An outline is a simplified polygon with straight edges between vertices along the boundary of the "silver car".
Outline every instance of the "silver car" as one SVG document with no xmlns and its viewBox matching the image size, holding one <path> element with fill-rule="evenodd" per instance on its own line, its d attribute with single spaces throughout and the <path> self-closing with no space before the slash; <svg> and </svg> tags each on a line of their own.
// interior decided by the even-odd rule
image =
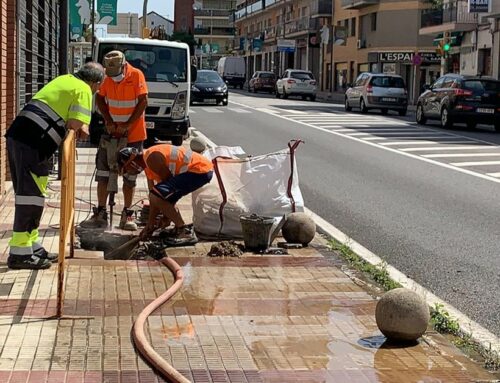
<svg viewBox="0 0 500 383">
<path fill-rule="evenodd" d="M 311 101 L 315 101 L 317 88 L 316 81 L 313 74 L 309 71 L 301 70 L 287 69 L 283 75 L 276 82 L 276 97 L 280 99 L 281 95 L 285 99 L 293 95 L 301 96 L 305 101 L 308 97 Z"/>
<path fill-rule="evenodd" d="M 407 112 L 408 102 L 408 93 L 403 78 L 397 75 L 387 74 L 363 73 L 359 75 L 354 84 L 348 88 L 345 94 L 345 110 L 350 111 L 354 108 L 359 108 L 363 114 L 372 109 L 379 109 L 384 115 L 390 110 L 397 111 L 400 116 L 405 116 Z"/>
</svg>

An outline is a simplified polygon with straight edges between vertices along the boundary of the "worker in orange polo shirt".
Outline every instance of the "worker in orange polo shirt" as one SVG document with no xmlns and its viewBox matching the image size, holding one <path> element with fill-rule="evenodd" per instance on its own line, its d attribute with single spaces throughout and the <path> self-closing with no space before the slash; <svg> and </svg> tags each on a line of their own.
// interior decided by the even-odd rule
<svg viewBox="0 0 500 383">
<path fill-rule="evenodd" d="M 108 226 L 108 218 L 106 207 L 108 196 L 117 192 L 118 167 L 116 161 L 118 152 L 125 147 L 132 147 L 142 152 L 144 140 L 147 138 L 144 112 L 148 104 L 147 96 L 148 92 L 144 74 L 138 69 L 127 63 L 124 54 L 120 51 L 115 50 L 106 54 L 104 58 L 104 65 L 107 75 L 96 97 L 96 103 L 105 121 L 106 133 L 102 135 L 100 142 L 96 160 L 97 170 L 96 174 L 98 201 L 98 206 L 93 209 L 93 215 L 89 220 L 82 222 L 80 226 L 88 228 L 104 228 Z M 136 184 L 136 175 L 124 174 L 123 181 L 124 206 L 119 225 L 120 229 L 133 231 L 137 230 L 131 207 Z M 115 201 L 110 201 L 111 205 Z"/>
</svg>

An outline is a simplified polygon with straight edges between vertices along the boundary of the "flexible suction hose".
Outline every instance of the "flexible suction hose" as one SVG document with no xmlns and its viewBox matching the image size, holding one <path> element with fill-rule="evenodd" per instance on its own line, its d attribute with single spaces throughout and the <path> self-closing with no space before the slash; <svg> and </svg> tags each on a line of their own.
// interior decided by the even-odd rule
<svg viewBox="0 0 500 383">
<path fill-rule="evenodd" d="M 144 330 L 145 323 L 148 317 L 157 309 L 175 295 L 182 285 L 184 277 L 181 267 L 175 261 L 168 257 L 164 257 L 160 261 L 170 270 L 174 277 L 174 284 L 167 289 L 164 293 L 149 304 L 139 315 L 134 324 L 132 331 L 133 340 L 138 350 L 143 357 L 150 362 L 153 367 L 165 378 L 174 383 L 190 383 L 190 381 L 177 371 L 156 352 L 148 342 Z"/>
</svg>

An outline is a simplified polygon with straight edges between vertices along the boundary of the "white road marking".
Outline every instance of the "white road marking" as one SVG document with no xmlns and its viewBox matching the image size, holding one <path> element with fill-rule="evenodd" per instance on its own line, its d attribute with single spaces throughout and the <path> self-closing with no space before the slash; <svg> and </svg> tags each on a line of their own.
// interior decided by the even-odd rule
<svg viewBox="0 0 500 383">
<path fill-rule="evenodd" d="M 279 113 L 279 111 L 271 109 L 263 108 L 252 108 L 252 109 L 265 113 L 273 114 L 274 115 L 278 113 Z M 247 105 L 243 105 L 241 106 L 245 106 Z M 233 103 L 235 102 L 230 102 Z M 239 105 L 241 105 L 240 103 Z"/>
<path fill-rule="evenodd" d="M 191 108 L 189 110 L 189 114 L 196 114 L 197 112 Z"/>
<path fill-rule="evenodd" d="M 500 161 L 475 161 L 471 162 L 460 162 L 450 163 L 450 165 L 455 166 L 461 167 L 480 166 L 499 165 L 500 165 Z"/>
<path fill-rule="evenodd" d="M 439 135 L 431 136 L 421 136 L 413 134 L 412 137 L 408 137 L 408 138 L 415 139 L 434 139 L 438 138 L 439 139 L 448 138 L 452 139 L 453 137 L 448 136 L 444 135 L 440 136 Z M 404 134 L 401 135 L 393 137 L 370 137 L 362 140 L 374 141 L 383 140 L 385 140 L 397 138 L 405 138 Z"/>
<path fill-rule="evenodd" d="M 500 156 L 500 152 L 496 152 L 498 153 L 456 153 L 436 154 L 422 155 L 423 157 L 428 158 L 443 158 L 464 157 L 483 157 Z"/>
<path fill-rule="evenodd" d="M 294 120 L 294 119 L 275 114 L 272 114 L 277 118 L 278 118 L 306 126 L 350 140 L 365 144 L 397 154 L 410 158 L 436 165 L 437 166 L 486 180 L 500 184 L 500 179 L 488 176 L 488 175 L 465 169 L 431 159 L 428 159 L 418 155 L 406 152 L 403 152 L 395 148 L 392 148 L 385 145 L 372 142 L 340 133 L 334 130 L 330 130 L 310 124 Z M 450 138 L 456 138 L 456 141 L 446 141 L 446 143 L 463 143 L 480 142 L 484 144 L 488 144 L 488 142 L 471 138 L 467 141 L 461 141 L 457 140 L 465 138 L 457 134 L 450 134 Z M 237 102 L 231 101 L 231 103 L 256 110 L 259 109 Z M 404 141 L 398 141 L 403 145 L 409 143 Z M 427 144 L 437 142 L 428 141 Z"/>
<path fill-rule="evenodd" d="M 284 112 L 291 113 L 291 114 L 296 115 L 300 114 L 301 115 L 309 113 L 307 112 L 295 110 L 283 109 L 280 109 Z"/>
<path fill-rule="evenodd" d="M 499 149 L 500 147 L 496 147 L 492 145 L 471 145 L 467 146 L 438 146 L 419 148 L 408 148 L 400 149 L 401 151 L 408 152 L 431 151 L 437 151 L 458 150 L 470 150 L 481 149 L 479 150 L 486 149 Z"/>
<path fill-rule="evenodd" d="M 200 108 L 204 111 L 210 113 L 223 113 L 223 111 L 216 108 L 210 108 L 206 107 L 208 108 Z"/>
<path fill-rule="evenodd" d="M 500 172 L 496 172 L 498 173 L 487 173 L 487 175 L 494 177 L 500 177 Z"/>
<path fill-rule="evenodd" d="M 237 113 L 251 113 L 251 111 L 245 109 L 239 108 L 228 108 L 228 109 Z"/>
<path fill-rule="evenodd" d="M 470 141 L 442 141 L 440 142 L 436 141 L 432 141 L 425 140 L 421 141 L 398 141 L 385 143 L 381 143 L 380 145 L 385 146 L 389 146 L 410 145 L 420 145 L 437 144 L 435 145 L 442 144 L 448 144 L 452 143 L 455 144 L 459 143 L 462 144 L 466 143 L 470 143 Z M 393 150 L 399 151 L 403 149 L 394 149 L 390 148 Z"/>
</svg>

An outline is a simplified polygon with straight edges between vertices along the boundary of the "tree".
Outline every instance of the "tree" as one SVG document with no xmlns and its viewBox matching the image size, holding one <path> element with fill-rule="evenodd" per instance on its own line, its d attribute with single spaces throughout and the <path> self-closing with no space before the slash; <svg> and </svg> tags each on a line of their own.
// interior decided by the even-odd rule
<svg viewBox="0 0 500 383">
<path fill-rule="evenodd" d="M 191 55 L 194 55 L 195 49 L 195 45 L 196 47 L 197 43 L 192 34 L 184 32 L 174 32 L 170 38 L 170 41 L 178 41 L 186 43 L 189 46 Z"/>
</svg>

